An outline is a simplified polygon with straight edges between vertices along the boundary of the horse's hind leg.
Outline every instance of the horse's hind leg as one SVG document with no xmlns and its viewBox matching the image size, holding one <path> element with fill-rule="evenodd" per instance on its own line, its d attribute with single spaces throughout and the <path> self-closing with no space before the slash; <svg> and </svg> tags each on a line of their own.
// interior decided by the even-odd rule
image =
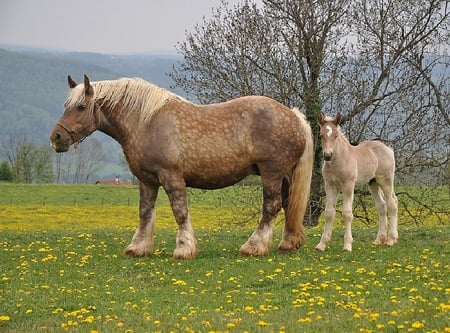
<svg viewBox="0 0 450 333">
<path fill-rule="evenodd" d="M 389 219 L 389 229 L 387 235 L 387 239 L 385 244 L 391 246 L 398 242 L 398 237 L 398 203 L 397 198 L 395 194 L 393 185 L 393 181 L 390 181 L 389 184 L 383 185 L 382 186 L 387 208 L 387 212 Z"/>
<path fill-rule="evenodd" d="M 274 221 L 281 208 L 281 181 L 280 179 L 269 181 L 262 177 L 263 187 L 263 216 L 257 228 L 249 238 L 246 243 L 243 244 L 240 249 L 240 254 L 248 256 L 257 256 L 268 255 L 272 242 Z"/>
<path fill-rule="evenodd" d="M 320 242 L 316 245 L 315 249 L 319 251 L 325 251 L 328 244 L 331 239 L 332 231 L 335 218 L 336 205 L 338 193 L 337 189 L 328 184 L 325 184 L 326 198 L 326 203 L 324 215 L 325 215 L 325 223 L 324 230 L 322 234 Z"/>
<path fill-rule="evenodd" d="M 369 182 L 369 189 L 371 193 L 375 203 L 375 207 L 379 215 L 379 225 L 378 232 L 376 238 L 373 242 L 374 246 L 375 245 L 385 244 L 387 240 L 387 218 L 386 214 L 387 212 L 386 203 L 382 193 L 379 185 L 375 179 L 374 179 Z"/>
<path fill-rule="evenodd" d="M 126 255 L 135 257 L 149 255 L 153 253 L 154 231 L 154 226 L 156 217 L 155 210 L 155 203 L 158 192 L 158 186 L 148 186 L 140 182 L 139 184 L 140 196 L 139 210 L 140 222 L 131 242 L 127 247 L 125 251 Z"/>
</svg>

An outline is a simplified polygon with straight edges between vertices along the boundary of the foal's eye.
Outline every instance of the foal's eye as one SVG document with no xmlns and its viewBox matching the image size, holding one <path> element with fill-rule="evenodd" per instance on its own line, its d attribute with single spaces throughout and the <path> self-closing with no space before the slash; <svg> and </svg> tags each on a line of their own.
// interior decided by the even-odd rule
<svg viewBox="0 0 450 333">
<path fill-rule="evenodd" d="M 79 111 L 84 111 L 86 109 L 86 105 L 79 105 L 78 108 Z"/>
</svg>

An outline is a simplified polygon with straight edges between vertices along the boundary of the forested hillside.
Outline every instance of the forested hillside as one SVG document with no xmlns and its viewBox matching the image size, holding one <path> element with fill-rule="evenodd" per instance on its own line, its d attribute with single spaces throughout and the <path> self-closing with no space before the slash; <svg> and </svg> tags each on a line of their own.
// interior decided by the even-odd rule
<svg viewBox="0 0 450 333">
<path fill-rule="evenodd" d="M 0 150 L 0 160 L 11 160 L 9 156 L 5 156 L 5 147 L 12 152 L 16 149 L 10 146 L 25 142 L 34 143 L 36 147 L 49 144 L 49 132 L 63 112 L 63 104 L 68 93 L 67 76 L 69 73 L 77 82 L 81 82 L 83 74 L 87 74 L 92 81 L 96 81 L 124 77 L 139 77 L 165 88 L 169 88 L 173 83 L 166 73 L 170 72 L 173 66 L 181 57 L 174 55 L 140 55 L 118 56 L 89 53 L 81 53 L 0 47 L 0 146 L 4 148 Z M 110 138 L 99 133 L 94 133 L 84 146 L 89 152 L 91 144 L 97 147 L 100 151 L 102 167 L 98 168 L 95 178 L 110 177 L 124 172 L 125 167 L 121 161 L 121 150 L 118 144 Z M 73 164 L 70 156 L 65 156 L 68 174 L 72 172 L 69 166 Z M 63 181 L 76 181 L 76 176 L 68 175 Z M 182 90 L 173 90 L 177 93 L 183 94 Z M 61 181 L 58 176 L 55 181 Z"/>
<path fill-rule="evenodd" d="M 14 51 L 0 48 L 0 119 L 1 125 L 0 140 L 12 136 L 24 137 L 28 140 L 40 143 L 47 143 L 49 132 L 56 121 L 62 114 L 63 106 L 67 93 L 67 75 L 70 74 L 75 80 L 80 81 L 84 72 L 94 81 L 124 77 L 140 77 L 168 89 L 172 83 L 166 75 L 179 58 L 172 56 L 155 55 L 115 56 L 90 53 L 74 53 L 30 50 Z"/>
</svg>

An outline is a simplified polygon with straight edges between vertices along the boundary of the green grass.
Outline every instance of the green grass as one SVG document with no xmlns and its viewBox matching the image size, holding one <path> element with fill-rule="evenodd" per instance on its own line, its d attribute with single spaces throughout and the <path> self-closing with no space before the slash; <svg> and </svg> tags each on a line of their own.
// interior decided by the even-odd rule
<svg viewBox="0 0 450 333">
<path fill-rule="evenodd" d="M 236 214 L 239 201 L 229 202 L 226 197 L 240 195 L 239 189 L 233 188 L 228 191 L 197 192 L 191 200 L 193 222 L 199 245 L 199 256 L 194 260 L 175 260 L 171 258 L 175 245 L 176 226 L 164 195 L 159 196 L 154 256 L 142 258 L 127 258 L 123 254 L 137 223 L 137 189 L 133 187 L 55 186 L 2 186 L 0 201 L 0 332 L 13 332 L 280 332 L 450 332 L 450 294 L 450 225 L 427 226 L 399 225 L 400 241 L 395 247 L 377 247 L 370 244 L 376 234 L 376 226 L 354 226 L 353 253 L 342 252 L 343 235 L 341 222 L 337 221 L 330 247 L 323 253 L 316 252 L 313 247 L 319 242 L 322 226 L 306 229 L 308 238 L 304 247 L 294 254 L 280 255 L 275 250 L 281 236 L 282 224 L 277 223 L 273 248 L 269 256 L 258 258 L 239 256 L 238 251 L 256 225 L 256 218 L 250 223 L 240 223 Z M 45 193 L 46 203 L 33 199 Z M 7 200 L 14 195 L 12 203 Z"/>
</svg>

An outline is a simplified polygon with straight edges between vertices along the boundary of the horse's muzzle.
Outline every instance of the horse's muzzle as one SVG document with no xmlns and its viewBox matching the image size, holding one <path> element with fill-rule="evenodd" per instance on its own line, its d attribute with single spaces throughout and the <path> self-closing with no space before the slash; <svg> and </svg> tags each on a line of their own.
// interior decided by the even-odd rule
<svg viewBox="0 0 450 333">
<path fill-rule="evenodd" d="M 70 136 L 64 131 L 60 131 L 58 127 L 56 126 L 55 126 L 50 135 L 50 139 L 52 148 L 57 152 L 59 153 L 68 151 L 72 142 L 72 140 Z"/>
</svg>

